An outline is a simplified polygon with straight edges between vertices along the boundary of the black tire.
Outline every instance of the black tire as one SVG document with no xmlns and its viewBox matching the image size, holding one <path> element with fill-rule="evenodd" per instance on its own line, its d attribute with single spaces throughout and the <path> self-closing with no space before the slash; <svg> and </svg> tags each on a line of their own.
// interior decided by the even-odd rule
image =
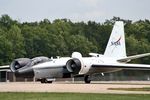
<svg viewBox="0 0 150 100">
<path fill-rule="evenodd" d="M 89 75 L 87 75 L 84 77 L 84 81 L 86 84 L 90 84 L 91 82 L 91 80 L 89 80 Z"/>
<path fill-rule="evenodd" d="M 52 83 L 54 81 L 47 81 L 45 78 L 40 80 L 42 84 L 43 83 Z"/>
<path fill-rule="evenodd" d="M 47 81 L 47 83 L 52 83 L 54 81 Z"/>
<path fill-rule="evenodd" d="M 46 83 L 46 79 L 41 79 L 41 81 L 40 79 L 41 83 Z"/>
</svg>

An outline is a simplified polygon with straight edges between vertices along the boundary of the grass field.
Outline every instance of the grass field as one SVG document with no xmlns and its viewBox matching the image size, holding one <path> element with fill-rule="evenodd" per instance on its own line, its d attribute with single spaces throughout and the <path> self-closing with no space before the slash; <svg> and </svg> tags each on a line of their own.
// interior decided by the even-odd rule
<svg viewBox="0 0 150 100">
<path fill-rule="evenodd" d="M 118 90 L 131 91 L 150 91 L 150 87 L 144 87 L 142 88 L 108 88 L 108 90 Z"/>
<path fill-rule="evenodd" d="M 11 93 L 8 93 L 4 92 L 6 93 L 1 92 L 0 95 L 0 100 L 150 100 L 150 95 L 142 94 L 94 94 L 78 93 L 13 93 L 15 92 Z"/>
</svg>

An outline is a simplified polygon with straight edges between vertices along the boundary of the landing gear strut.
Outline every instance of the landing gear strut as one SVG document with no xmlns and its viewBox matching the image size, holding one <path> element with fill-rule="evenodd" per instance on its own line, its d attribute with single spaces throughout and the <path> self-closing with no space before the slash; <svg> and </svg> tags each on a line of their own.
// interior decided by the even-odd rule
<svg viewBox="0 0 150 100">
<path fill-rule="evenodd" d="M 88 75 L 87 74 L 84 78 L 84 82 L 88 84 L 92 81 L 89 79 L 91 77 Z"/>
</svg>

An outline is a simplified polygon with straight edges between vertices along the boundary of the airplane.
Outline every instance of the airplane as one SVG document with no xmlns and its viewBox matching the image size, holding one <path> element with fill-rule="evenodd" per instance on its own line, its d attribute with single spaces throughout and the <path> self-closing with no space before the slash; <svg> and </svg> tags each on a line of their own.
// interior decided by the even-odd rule
<svg viewBox="0 0 150 100">
<path fill-rule="evenodd" d="M 148 70 L 150 69 L 150 65 L 138 64 L 129 64 L 128 62 L 132 61 L 131 60 L 143 57 L 148 56 L 150 55 L 150 53 L 141 54 L 127 57 L 126 53 L 125 38 L 124 27 L 124 23 L 121 21 L 116 21 L 113 27 L 108 43 L 105 50 L 104 54 L 93 53 L 89 53 L 90 57 L 82 57 L 82 54 L 78 52 L 73 52 L 71 56 L 72 57 L 63 57 L 59 58 L 51 59 L 47 57 L 37 57 L 32 59 L 26 58 L 22 58 L 16 59 L 10 64 L 10 68 L 13 73 L 17 76 L 24 77 L 34 77 L 42 83 L 52 83 L 55 79 L 56 78 L 63 78 L 80 77 L 78 76 L 84 77 L 84 82 L 87 83 L 91 83 L 90 76 L 96 73 L 108 73 L 123 70 L 121 69 Z"/>
</svg>

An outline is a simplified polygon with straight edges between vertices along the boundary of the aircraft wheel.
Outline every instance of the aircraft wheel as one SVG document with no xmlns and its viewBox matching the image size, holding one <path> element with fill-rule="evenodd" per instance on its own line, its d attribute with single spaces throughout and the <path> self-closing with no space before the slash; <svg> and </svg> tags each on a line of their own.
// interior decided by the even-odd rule
<svg viewBox="0 0 150 100">
<path fill-rule="evenodd" d="M 54 81 L 47 81 L 47 79 L 41 79 L 41 83 L 52 83 Z"/>
<path fill-rule="evenodd" d="M 92 81 L 88 79 L 91 77 L 88 75 L 87 74 L 84 78 L 84 82 L 88 84 Z"/>
<path fill-rule="evenodd" d="M 41 81 L 40 79 L 41 83 L 46 83 L 46 79 L 41 79 Z"/>
<path fill-rule="evenodd" d="M 52 83 L 54 81 L 47 81 L 47 83 Z"/>
</svg>

